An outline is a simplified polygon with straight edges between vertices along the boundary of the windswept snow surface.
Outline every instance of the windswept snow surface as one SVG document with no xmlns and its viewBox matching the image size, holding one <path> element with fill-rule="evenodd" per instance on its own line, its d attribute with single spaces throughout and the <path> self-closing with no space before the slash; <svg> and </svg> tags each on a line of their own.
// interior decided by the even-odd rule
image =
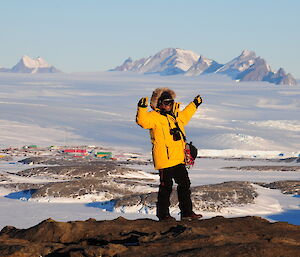
<svg viewBox="0 0 300 257">
<path fill-rule="evenodd" d="M 163 77 L 156 75 L 145 75 L 117 72 L 104 72 L 100 73 L 68 74 L 0 74 L 0 129 L 0 147 L 13 146 L 19 146 L 32 143 L 45 146 L 52 144 L 78 144 L 87 143 L 126 147 L 148 153 L 152 150 L 149 141 L 149 133 L 135 124 L 136 105 L 139 99 L 144 96 L 151 97 L 152 90 L 158 87 L 169 87 L 175 90 L 178 96 L 176 100 L 186 105 L 198 94 L 202 95 L 203 103 L 187 127 L 188 139 L 192 140 L 199 148 L 223 150 L 227 149 L 293 152 L 300 150 L 300 101 L 299 96 L 300 86 L 279 86 L 264 82 L 237 83 L 219 75 L 210 75 L 199 77 L 188 77 L 179 75 L 174 77 Z"/>
</svg>

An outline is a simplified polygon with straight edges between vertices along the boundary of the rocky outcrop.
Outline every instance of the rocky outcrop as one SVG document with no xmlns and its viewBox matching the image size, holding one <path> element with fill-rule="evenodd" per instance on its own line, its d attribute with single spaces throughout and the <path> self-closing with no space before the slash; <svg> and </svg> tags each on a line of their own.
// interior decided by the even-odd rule
<svg viewBox="0 0 300 257">
<path fill-rule="evenodd" d="M 231 169 L 241 171 L 253 171 L 257 172 L 257 171 L 261 172 L 272 171 L 291 172 L 300 172 L 300 166 L 295 166 L 277 165 L 266 165 L 258 166 L 260 165 L 256 165 L 254 166 L 250 166 L 232 167 L 224 167 L 224 169 Z"/>
<path fill-rule="evenodd" d="M 270 183 L 260 183 L 261 186 L 266 187 L 272 189 L 279 189 L 284 194 L 289 194 L 300 195 L 300 181 L 294 180 L 287 180 L 285 181 L 277 181 Z"/>
<path fill-rule="evenodd" d="M 232 256 L 275 257 L 283 256 L 288 257 L 299 256 L 300 248 L 300 227 L 281 222 L 273 223 L 259 217 L 227 218 L 219 216 L 207 220 L 179 222 L 181 221 L 160 222 L 148 219 L 128 220 L 121 217 L 111 221 L 98 221 L 91 219 L 83 221 L 57 222 L 51 219 L 46 220 L 35 226 L 27 229 L 18 229 L 14 227 L 4 227 L 0 233 L 0 256 L 7 257 L 28 256 L 73 256 L 80 257 L 109 256 L 174 256 L 189 257 L 193 256 L 218 257 Z"/>
<path fill-rule="evenodd" d="M 206 185 L 194 187 L 191 188 L 191 197 L 195 211 L 203 211 L 216 212 L 220 211 L 224 208 L 234 206 L 241 206 L 253 203 L 257 195 L 256 191 L 250 182 L 243 182 L 235 181 L 233 182 L 226 182 L 218 184 Z M 109 201 L 100 202 L 91 204 L 91 206 L 107 210 L 108 211 L 113 211 L 125 213 L 135 212 L 156 214 L 157 191 L 152 193 L 142 194 L 136 194 L 119 198 L 115 198 Z M 172 212 L 179 213 L 178 201 L 176 189 L 174 188 L 170 198 L 171 203 L 170 208 Z"/>
<path fill-rule="evenodd" d="M 71 161 L 62 159 L 58 160 L 54 158 L 41 157 L 35 158 L 31 157 L 21 162 L 30 163 L 55 164 L 64 164 L 60 166 L 34 167 L 11 175 L 22 177 L 23 182 L 28 178 L 28 183 L 12 183 L 12 181 L 8 181 L 8 176 L 2 175 L 0 179 L 2 182 L 1 186 L 14 191 L 6 196 L 6 198 L 39 201 L 50 201 L 52 202 L 61 201 L 61 198 L 68 198 L 74 200 L 89 202 L 88 206 L 104 209 L 108 211 L 113 211 L 127 213 L 150 213 L 155 214 L 156 210 L 157 193 L 159 181 L 158 174 L 151 174 L 129 168 L 110 161 L 100 161 L 90 162 L 87 160 L 80 160 L 75 164 Z M 191 196 L 195 211 L 200 211 L 219 212 L 226 208 L 236 206 L 242 206 L 254 203 L 257 196 L 256 190 L 250 182 L 235 181 L 216 184 L 204 185 L 191 188 Z M 227 167 L 225 168 L 240 171 L 259 171 L 263 172 L 274 171 L 291 172 L 300 171 L 300 167 L 293 165 L 270 165 L 266 166 L 255 166 Z M 277 189 L 282 189 L 284 193 L 299 194 L 300 190 L 299 181 L 287 182 L 278 181 L 270 184 L 264 183 L 255 183 L 261 186 Z M 171 196 L 171 211 L 175 213 L 179 213 L 178 200 L 175 186 Z M 47 178 L 48 182 L 30 183 L 31 178 Z M 288 161 L 297 161 L 294 159 Z"/>
<path fill-rule="evenodd" d="M 54 200 L 60 198 L 68 198 L 82 200 L 87 198 L 95 200 L 104 200 L 131 195 L 141 191 L 146 192 L 156 191 L 158 180 L 152 175 L 136 170 L 125 167 L 122 167 L 115 163 L 107 161 L 100 162 L 82 163 L 75 165 L 54 166 L 46 167 L 37 167 L 18 172 L 15 175 L 26 178 L 30 181 L 31 178 L 46 178 L 53 181 L 49 182 L 35 184 L 31 183 L 11 183 L 3 184 L 1 186 L 17 191 L 6 196 L 7 198 L 20 199 L 24 193 L 26 199 L 42 200 L 41 198 Z M 49 162 L 53 162 L 50 158 Z"/>
<path fill-rule="evenodd" d="M 52 182 L 42 183 L 9 183 L 1 185 L 15 192 L 5 196 L 12 199 L 16 199 L 40 201 L 58 201 L 62 198 L 66 198 L 89 202 L 88 206 L 100 208 L 110 211 L 125 212 L 155 213 L 159 180 L 158 174 L 148 174 L 141 171 L 119 166 L 111 162 L 101 163 L 83 163 L 80 165 L 37 167 L 18 172 L 16 175 L 29 179 L 34 178 L 47 178 L 52 180 Z M 191 187 L 192 199 L 195 211 L 219 211 L 227 207 L 236 206 L 240 206 L 252 203 L 257 196 L 255 189 L 250 182 L 244 182 L 235 181 L 216 184 Z M 171 211 L 178 213 L 179 211 L 176 189 L 175 186 L 171 198 Z"/>
<path fill-rule="evenodd" d="M 292 157 L 288 158 L 280 159 L 279 162 L 290 163 L 300 163 L 300 157 Z"/>
</svg>

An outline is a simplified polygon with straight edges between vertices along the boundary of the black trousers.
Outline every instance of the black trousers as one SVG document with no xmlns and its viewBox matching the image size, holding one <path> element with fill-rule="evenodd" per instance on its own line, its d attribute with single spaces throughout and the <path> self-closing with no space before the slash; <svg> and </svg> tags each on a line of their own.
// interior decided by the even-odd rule
<svg viewBox="0 0 300 257">
<path fill-rule="evenodd" d="M 178 197 L 180 212 L 181 210 L 181 216 L 188 216 L 192 214 L 192 207 L 190 185 L 190 180 L 188 176 L 188 173 L 184 164 L 180 164 L 175 166 L 159 170 L 160 180 L 157 205 L 157 217 L 162 218 L 170 215 L 169 211 L 170 203 L 170 197 L 172 190 L 173 182 L 173 178 L 178 185 L 177 190 Z"/>
</svg>

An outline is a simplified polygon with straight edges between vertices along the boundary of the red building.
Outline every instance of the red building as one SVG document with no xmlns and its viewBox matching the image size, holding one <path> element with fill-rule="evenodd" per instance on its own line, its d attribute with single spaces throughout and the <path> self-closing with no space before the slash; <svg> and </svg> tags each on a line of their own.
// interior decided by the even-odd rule
<svg viewBox="0 0 300 257">
<path fill-rule="evenodd" d="M 64 150 L 63 151 L 63 152 L 71 155 L 84 156 L 88 155 L 88 154 L 87 150 L 83 149 L 66 149 Z"/>
</svg>

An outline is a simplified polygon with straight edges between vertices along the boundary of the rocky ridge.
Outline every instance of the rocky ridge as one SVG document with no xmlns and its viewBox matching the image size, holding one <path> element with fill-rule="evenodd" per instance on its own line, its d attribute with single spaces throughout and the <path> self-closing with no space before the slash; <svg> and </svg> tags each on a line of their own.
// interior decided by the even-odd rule
<svg viewBox="0 0 300 257">
<path fill-rule="evenodd" d="M 35 167 L 18 172 L 12 175 L 24 178 L 28 178 L 28 181 L 41 178 L 45 179 L 48 181 L 36 183 L 10 183 L 2 184 L 2 186 L 18 192 L 18 190 L 27 191 L 23 193 L 30 193 L 30 199 L 50 198 L 53 200 L 60 198 L 68 198 L 80 200 L 86 197 L 90 197 L 94 200 L 105 200 L 137 193 L 140 189 L 144 192 L 150 192 L 155 190 L 156 176 L 155 178 L 150 174 L 146 174 L 143 172 L 132 169 L 126 167 L 122 167 L 112 162 L 106 161 L 88 163 L 84 162 L 71 165 Z M 15 192 L 7 196 L 15 198 Z M 48 162 L 53 163 L 51 158 Z"/>
<path fill-rule="evenodd" d="M 228 218 L 219 216 L 210 219 L 197 221 L 180 221 L 160 222 L 148 219 L 128 220 L 121 217 L 111 221 L 98 221 L 91 219 L 83 221 L 57 222 L 51 219 L 46 220 L 35 226 L 27 229 L 18 229 L 14 227 L 4 227 L 0 233 L 0 255 L 4 257 L 31 256 L 43 256 L 47 257 L 62 256 L 90 257 L 99 256 L 178 256 L 185 257 L 194 256 L 213 257 L 217 256 L 222 257 L 248 256 L 257 257 L 292 257 L 299 256 L 300 248 L 300 227 L 281 222 L 271 223 L 264 219 L 256 217 Z"/>
<path fill-rule="evenodd" d="M 290 180 L 287 180 L 283 181 L 277 181 L 270 183 L 261 183 L 258 185 L 272 189 L 280 189 L 283 194 L 287 194 L 300 195 L 300 181 Z"/>
<path fill-rule="evenodd" d="M 218 212 L 225 208 L 233 206 L 241 206 L 253 203 L 255 199 L 258 195 L 250 182 L 244 182 L 237 181 L 233 182 L 226 182 L 218 184 L 198 186 L 191 188 L 191 197 L 193 204 L 193 209 L 197 212 L 205 211 L 212 212 Z M 111 211 L 126 213 L 135 212 L 136 210 L 141 213 L 148 213 L 155 214 L 156 210 L 157 192 L 151 192 L 153 193 L 141 194 L 137 194 L 114 199 L 98 203 L 93 203 L 93 206 Z M 171 204 L 170 207 L 170 212 L 179 213 L 178 201 L 176 188 L 174 186 L 170 199 Z"/>
</svg>

